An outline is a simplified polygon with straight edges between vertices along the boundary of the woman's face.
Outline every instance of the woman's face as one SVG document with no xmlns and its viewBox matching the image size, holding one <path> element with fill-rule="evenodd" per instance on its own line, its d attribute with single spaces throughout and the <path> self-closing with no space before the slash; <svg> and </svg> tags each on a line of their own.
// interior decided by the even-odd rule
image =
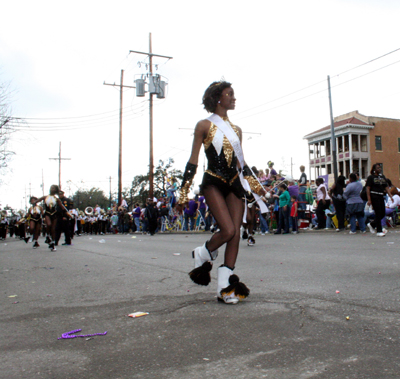
<svg viewBox="0 0 400 379">
<path fill-rule="evenodd" d="M 231 110 L 235 109 L 236 98 L 235 97 L 233 88 L 229 87 L 223 90 L 220 100 L 220 104 L 222 108 L 229 110 Z"/>
<path fill-rule="evenodd" d="M 379 174 L 381 173 L 382 169 L 380 165 L 377 165 L 375 168 L 376 173 Z"/>
<path fill-rule="evenodd" d="M 55 195 L 57 193 L 57 189 L 55 185 L 52 185 L 50 188 L 50 193 L 51 195 Z"/>
</svg>

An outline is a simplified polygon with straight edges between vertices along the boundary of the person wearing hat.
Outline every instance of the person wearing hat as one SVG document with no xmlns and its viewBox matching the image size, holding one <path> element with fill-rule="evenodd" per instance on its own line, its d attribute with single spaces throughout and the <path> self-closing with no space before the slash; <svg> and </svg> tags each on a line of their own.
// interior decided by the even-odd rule
<svg viewBox="0 0 400 379">
<path fill-rule="evenodd" d="M 64 191 L 60 190 L 59 195 L 61 201 L 64 208 L 57 206 L 57 220 L 55 240 L 55 244 L 57 247 L 62 233 L 64 233 L 65 239 L 64 243 L 61 245 L 71 245 L 71 233 L 70 220 L 72 217 L 68 218 L 65 213 L 64 209 L 68 210 L 72 209 L 72 203 L 70 199 L 66 197 Z"/>
</svg>

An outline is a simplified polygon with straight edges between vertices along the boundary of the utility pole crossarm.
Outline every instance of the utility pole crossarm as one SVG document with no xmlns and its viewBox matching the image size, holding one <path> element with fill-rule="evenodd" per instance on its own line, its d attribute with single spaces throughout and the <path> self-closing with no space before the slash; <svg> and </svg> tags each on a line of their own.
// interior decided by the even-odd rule
<svg viewBox="0 0 400 379">
<path fill-rule="evenodd" d="M 59 142 L 59 157 L 57 158 L 49 158 L 49 160 L 58 160 L 59 162 L 59 187 L 61 190 L 61 161 L 64 160 L 71 160 L 71 158 L 62 158 L 61 155 L 61 142 Z"/>
<path fill-rule="evenodd" d="M 121 85 L 115 84 L 116 83 L 112 84 L 104 82 L 103 82 L 103 85 L 106 85 L 116 87 L 121 87 Z M 122 87 L 127 88 L 131 88 L 135 89 L 137 87 L 133 86 L 122 85 Z"/>
<path fill-rule="evenodd" d="M 154 57 L 159 57 L 169 59 L 173 59 L 173 57 L 167 56 L 156 54 L 149 52 L 143 52 L 130 50 L 129 53 L 136 53 L 146 55 L 151 57 L 156 56 Z"/>
</svg>

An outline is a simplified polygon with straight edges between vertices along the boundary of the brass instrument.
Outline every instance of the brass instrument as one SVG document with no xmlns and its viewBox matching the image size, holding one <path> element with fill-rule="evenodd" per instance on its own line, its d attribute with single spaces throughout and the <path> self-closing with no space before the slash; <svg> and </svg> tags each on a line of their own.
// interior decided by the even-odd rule
<svg viewBox="0 0 400 379">
<path fill-rule="evenodd" d="M 88 216 L 92 216 L 93 214 L 93 207 L 87 207 L 85 210 L 85 214 Z"/>
</svg>

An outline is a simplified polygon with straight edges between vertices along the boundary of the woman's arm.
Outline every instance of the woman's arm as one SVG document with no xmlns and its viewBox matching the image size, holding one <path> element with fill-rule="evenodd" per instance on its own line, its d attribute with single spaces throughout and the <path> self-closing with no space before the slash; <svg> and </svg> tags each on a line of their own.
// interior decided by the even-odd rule
<svg viewBox="0 0 400 379">
<path fill-rule="evenodd" d="M 334 183 L 331 188 L 330 188 L 328 192 L 329 196 L 333 197 L 332 196 L 333 190 L 335 189 L 336 185 L 335 183 Z"/>
<path fill-rule="evenodd" d="M 47 196 L 44 196 L 40 198 L 35 201 L 35 205 L 36 204 L 46 199 Z"/>
<path fill-rule="evenodd" d="M 201 147 L 203 142 L 210 127 L 211 123 L 207 120 L 203 120 L 198 122 L 195 128 L 191 155 L 185 169 L 181 186 L 179 193 L 178 205 L 188 203 L 188 195 L 194 177 L 196 173 L 198 162 L 198 158 Z"/>
<path fill-rule="evenodd" d="M 325 197 L 326 199 L 326 190 L 325 186 L 322 186 L 321 189 L 322 194 L 323 192 L 323 196 L 322 201 L 324 205 L 326 202 Z"/>
<path fill-rule="evenodd" d="M 389 190 L 388 187 L 389 189 L 388 185 L 386 188 L 385 186 L 385 191 L 391 199 L 393 202 L 393 198 L 392 195 Z"/>
<path fill-rule="evenodd" d="M 371 190 L 370 186 L 366 186 L 367 197 L 368 201 L 367 202 L 368 206 L 371 206 L 372 202 L 371 201 Z"/>
<path fill-rule="evenodd" d="M 209 130 L 210 126 L 210 122 L 206 120 L 203 120 L 198 122 L 195 128 L 193 141 L 191 155 L 188 162 L 192 164 L 197 165 L 198 164 L 198 160 L 199 154 L 203 141 L 204 141 L 206 132 Z"/>
</svg>

